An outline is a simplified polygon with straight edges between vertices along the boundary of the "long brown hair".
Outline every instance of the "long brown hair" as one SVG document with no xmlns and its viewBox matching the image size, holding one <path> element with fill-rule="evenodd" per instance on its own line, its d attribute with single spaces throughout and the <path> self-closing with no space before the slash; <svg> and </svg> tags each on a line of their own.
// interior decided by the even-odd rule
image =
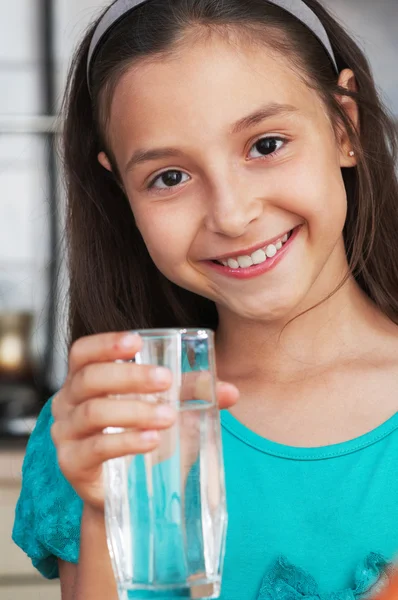
<svg viewBox="0 0 398 600">
<path fill-rule="evenodd" d="M 203 31 L 215 26 L 221 31 L 233 30 L 250 36 L 286 55 L 325 102 L 334 123 L 343 125 L 348 132 L 358 160 L 357 168 L 342 170 L 348 201 L 348 215 L 343 233 L 351 271 L 361 288 L 390 319 L 398 324 L 398 185 L 395 169 L 397 145 L 397 135 L 393 124 L 378 96 L 368 63 L 362 52 L 338 22 L 315 0 L 306 0 L 306 4 L 319 16 L 330 38 L 339 69 L 351 68 L 356 75 L 357 91 L 348 91 L 337 86 L 337 76 L 323 47 L 312 33 L 290 14 L 263 0 L 151 0 L 135 9 L 110 31 L 97 56 L 92 71 L 90 96 L 86 76 L 87 53 L 95 24 L 88 31 L 76 53 L 70 70 L 65 98 L 65 124 L 63 138 L 63 153 L 67 194 L 66 233 L 70 282 L 70 305 L 69 314 L 70 342 L 92 333 L 150 327 L 195 326 L 217 327 L 217 312 L 213 302 L 180 288 L 166 279 L 154 265 L 136 226 L 130 205 L 117 180 L 117 173 L 111 174 L 98 164 L 97 155 L 103 149 L 112 157 L 106 141 L 106 119 L 113 90 L 121 74 L 135 60 L 172 51 L 183 38 L 186 31 L 200 25 Z M 358 104 L 360 119 L 359 131 L 355 130 L 338 101 L 344 95 L 353 97 Z"/>
</svg>

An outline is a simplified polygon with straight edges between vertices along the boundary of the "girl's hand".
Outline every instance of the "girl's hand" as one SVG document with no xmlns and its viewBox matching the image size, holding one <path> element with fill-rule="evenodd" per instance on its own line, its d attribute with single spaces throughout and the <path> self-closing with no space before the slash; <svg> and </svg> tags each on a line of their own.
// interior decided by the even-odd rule
<svg viewBox="0 0 398 600">
<path fill-rule="evenodd" d="M 102 463 L 106 460 L 131 454 L 142 454 L 153 450 L 159 445 L 159 430 L 170 428 L 177 416 L 171 407 L 137 400 L 134 394 L 158 393 L 167 390 L 171 384 L 170 370 L 126 362 L 116 363 L 117 358 L 127 361 L 141 349 L 141 339 L 138 335 L 122 333 L 105 333 L 82 338 L 73 344 L 69 358 L 69 369 L 65 384 L 52 401 L 52 413 L 55 420 L 50 432 L 56 448 L 60 468 L 66 478 L 85 503 L 102 510 L 104 501 L 102 477 Z M 238 390 L 230 384 L 219 383 L 217 393 L 220 408 L 228 408 L 238 400 Z M 119 433 L 103 434 L 105 427 L 119 427 L 131 430 Z"/>
</svg>

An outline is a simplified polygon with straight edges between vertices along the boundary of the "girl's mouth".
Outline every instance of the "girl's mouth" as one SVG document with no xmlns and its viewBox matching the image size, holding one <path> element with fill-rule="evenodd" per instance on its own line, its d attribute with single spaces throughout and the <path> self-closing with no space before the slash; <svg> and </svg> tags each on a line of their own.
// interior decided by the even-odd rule
<svg viewBox="0 0 398 600">
<path fill-rule="evenodd" d="M 289 249 L 302 226 L 299 225 L 277 240 L 273 243 L 261 249 L 257 250 L 250 255 L 235 256 L 221 261 L 216 260 L 210 261 L 206 261 L 208 265 L 218 272 L 226 276 L 241 279 L 246 279 L 258 276 L 276 266 Z"/>
</svg>

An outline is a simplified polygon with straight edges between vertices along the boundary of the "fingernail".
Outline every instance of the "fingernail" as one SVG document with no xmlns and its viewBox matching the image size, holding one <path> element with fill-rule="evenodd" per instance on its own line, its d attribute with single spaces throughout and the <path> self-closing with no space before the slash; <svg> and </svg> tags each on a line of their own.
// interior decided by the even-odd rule
<svg viewBox="0 0 398 600">
<path fill-rule="evenodd" d="M 143 431 L 140 435 L 141 439 L 142 439 L 145 441 L 157 441 L 159 438 L 159 433 L 156 431 Z"/>
<path fill-rule="evenodd" d="M 156 417 L 161 421 L 171 421 L 174 417 L 174 410 L 169 406 L 166 405 L 162 405 L 156 408 Z"/>
<path fill-rule="evenodd" d="M 228 382 L 220 381 L 218 381 L 216 385 L 217 385 L 217 388 L 222 387 L 227 387 L 234 390 L 238 391 L 238 389 L 235 385 Z"/>
<path fill-rule="evenodd" d="M 161 367 L 156 367 L 150 371 L 150 377 L 153 382 L 157 384 L 164 384 L 169 383 L 170 379 L 170 372 L 167 368 Z"/>
<path fill-rule="evenodd" d="M 135 347 L 139 338 L 139 335 L 135 333 L 129 333 L 125 335 L 124 336 L 121 341 L 120 344 L 123 348 L 130 348 Z"/>
</svg>

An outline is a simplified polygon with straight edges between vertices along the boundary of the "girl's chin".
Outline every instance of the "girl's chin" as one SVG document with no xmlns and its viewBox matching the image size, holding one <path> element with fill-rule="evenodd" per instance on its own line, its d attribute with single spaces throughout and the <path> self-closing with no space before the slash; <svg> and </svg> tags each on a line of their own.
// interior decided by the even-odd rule
<svg viewBox="0 0 398 600">
<path fill-rule="evenodd" d="M 296 303 L 282 305 L 270 303 L 264 303 L 246 305 L 245 303 L 222 305 L 216 303 L 216 304 L 220 318 L 227 318 L 233 316 L 241 320 L 269 323 L 284 322 L 294 311 Z"/>
</svg>

